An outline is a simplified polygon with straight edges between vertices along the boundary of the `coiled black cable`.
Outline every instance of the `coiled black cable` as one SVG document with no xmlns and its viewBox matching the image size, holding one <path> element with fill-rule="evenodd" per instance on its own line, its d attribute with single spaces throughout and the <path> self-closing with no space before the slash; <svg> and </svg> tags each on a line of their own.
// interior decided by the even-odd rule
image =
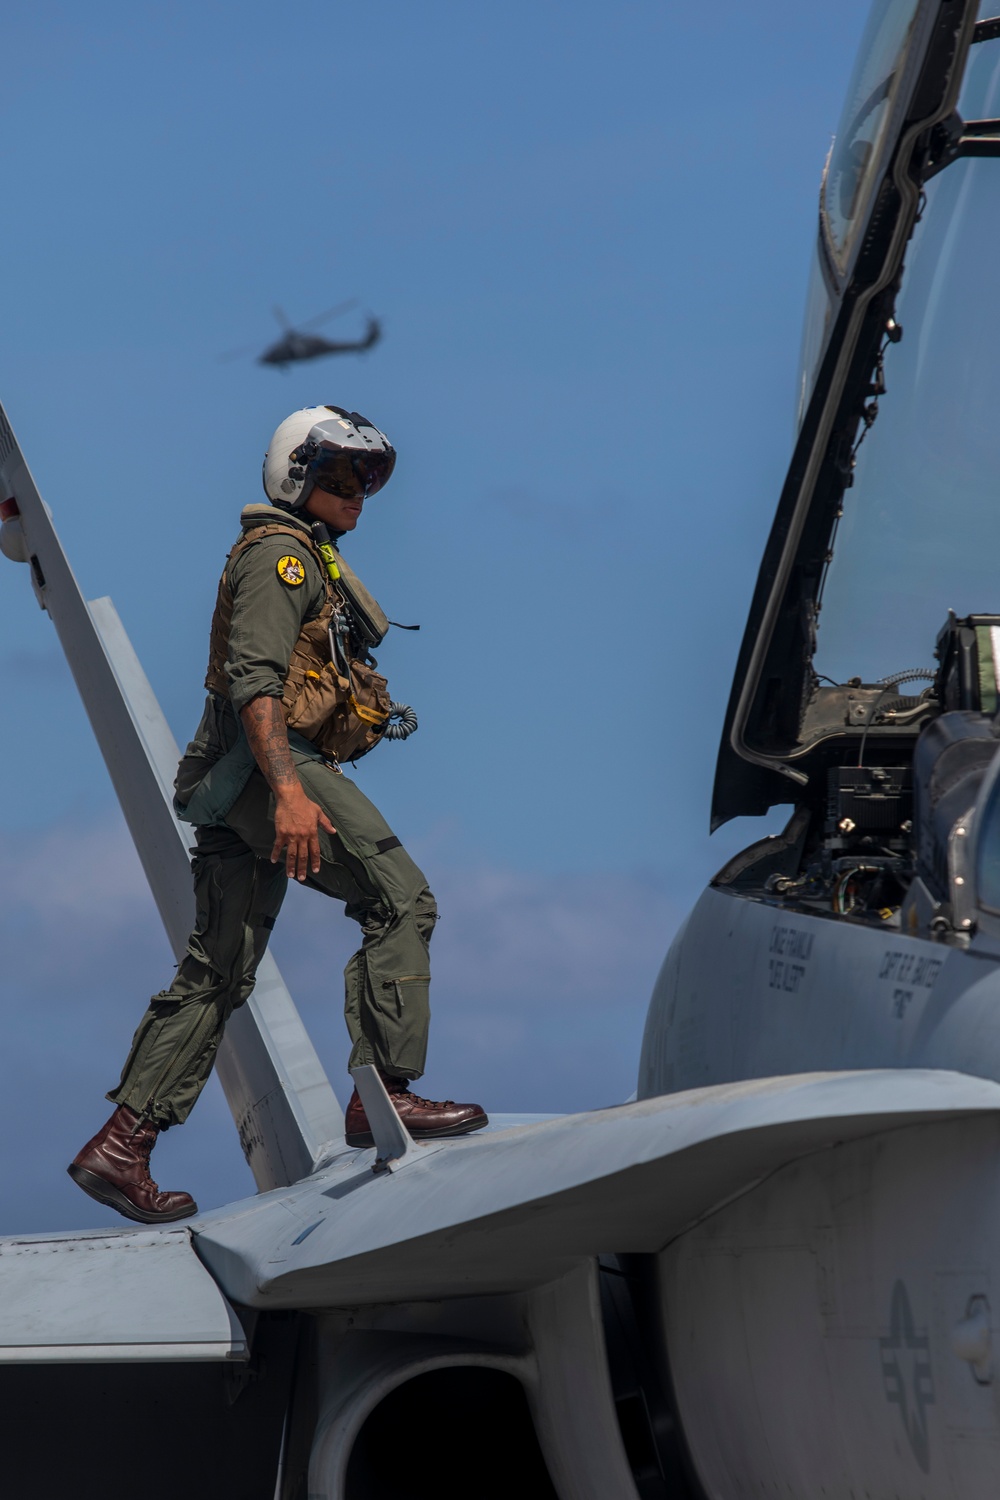
<svg viewBox="0 0 1000 1500">
<path fill-rule="evenodd" d="M 390 706 L 390 721 L 385 731 L 385 739 L 403 741 L 418 729 L 418 718 L 413 709 L 408 705 L 392 702 Z"/>
</svg>

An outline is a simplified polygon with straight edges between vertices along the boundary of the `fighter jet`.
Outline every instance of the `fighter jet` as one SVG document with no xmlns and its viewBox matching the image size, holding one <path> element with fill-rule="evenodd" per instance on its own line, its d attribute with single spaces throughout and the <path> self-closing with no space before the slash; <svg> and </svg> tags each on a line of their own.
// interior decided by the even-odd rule
<svg viewBox="0 0 1000 1500">
<path fill-rule="evenodd" d="M 259 1194 L 172 1228 L 0 1240 L 0 1366 L 6 1492 L 97 1497 L 135 1481 L 145 1497 L 341 1500 L 454 1493 L 590 1500 L 731 1500 L 750 1495 L 970 1500 L 995 1494 L 1000 1435 L 993 1326 L 1000 1288 L 1000 591 L 992 544 L 1000 470 L 1000 311 L 987 274 L 1000 226 L 1000 149 L 1000 21 L 977 22 L 972 0 L 876 0 L 823 183 L 801 376 L 798 435 L 759 575 L 723 732 L 713 821 L 790 806 L 785 832 L 758 840 L 721 870 L 672 944 L 650 1003 L 634 1102 L 594 1113 L 548 1118 L 501 1117 L 475 1138 L 414 1144 L 371 1069 L 355 1073 L 377 1144 L 348 1149 L 338 1104 L 275 965 L 265 962 L 252 1000 L 230 1021 L 218 1069 Z M 27 569 L 70 663 L 171 941 L 180 952 L 193 915 L 184 833 L 169 805 L 177 749 L 110 600 L 84 601 L 8 421 L 0 415 L 0 548 Z"/>
</svg>

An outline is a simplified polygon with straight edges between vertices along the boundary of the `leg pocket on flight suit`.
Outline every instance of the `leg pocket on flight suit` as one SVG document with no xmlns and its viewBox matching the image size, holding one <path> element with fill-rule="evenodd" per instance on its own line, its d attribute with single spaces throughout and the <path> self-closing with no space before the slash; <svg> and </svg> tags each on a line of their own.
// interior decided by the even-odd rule
<svg viewBox="0 0 1000 1500">
<path fill-rule="evenodd" d="M 252 991 L 257 964 L 262 957 L 281 906 L 287 882 L 284 869 L 247 851 L 233 856 L 196 855 L 193 862 L 196 903 L 196 924 L 188 943 L 188 953 L 232 989 L 231 1002 L 235 1007 L 243 1003 Z"/>
<path fill-rule="evenodd" d="M 272 864 L 269 859 L 259 858 L 257 863 L 255 886 L 248 920 L 249 936 L 252 958 L 252 967 L 248 975 L 250 982 L 245 994 L 236 999 L 235 1003 L 240 1004 L 249 995 L 258 966 L 265 952 L 287 889 L 288 881 L 284 863 Z"/>
<path fill-rule="evenodd" d="M 203 855 L 195 854 L 192 864 L 196 910 L 195 924 L 187 945 L 188 954 L 220 975 L 225 972 L 221 959 L 221 938 L 220 933 L 222 897 L 221 860 L 218 855 Z"/>
<path fill-rule="evenodd" d="M 383 1037 L 386 1062 L 392 1069 L 411 1076 L 421 1076 L 425 1067 L 430 1015 L 429 998 L 430 975 L 418 974 L 380 981 L 373 978 L 374 998 Z"/>
</svg>

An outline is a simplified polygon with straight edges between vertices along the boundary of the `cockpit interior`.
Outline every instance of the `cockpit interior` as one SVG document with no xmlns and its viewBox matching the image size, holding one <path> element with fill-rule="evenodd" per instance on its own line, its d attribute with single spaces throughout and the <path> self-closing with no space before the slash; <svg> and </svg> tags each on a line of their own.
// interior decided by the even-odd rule
<svg viewBox="0 0 1000 1500">
<path fill-rule="evenodd" d="M 788 803 L 792 813 L 783 834 L 759 841 L 727 863 L 714 884 L 769 901 L 960 943 L 1000 922 L 1000 717 L 1000 520 L 1000 300 L 988 293 L 990 260 L 1000 239 L 1000 18 L 978 18 L 975 7 L 941 7 L 914 0 L 888 0 L 874 7 L 823 180 L 798 383 L 795 448 L 759 574 L 729 704 L 716 777 L 712 826 Z"/>
</svg>

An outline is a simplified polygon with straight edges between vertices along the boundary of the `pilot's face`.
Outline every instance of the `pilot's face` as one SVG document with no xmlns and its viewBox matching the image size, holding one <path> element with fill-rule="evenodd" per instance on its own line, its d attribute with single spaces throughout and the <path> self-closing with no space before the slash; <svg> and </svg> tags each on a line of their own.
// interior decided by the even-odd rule
<svg viewBox="0 0 1000 1500">
<path fill-rule="evenodd" d="M 333 495 L 314 487 L 304 505 L 304 510 L 337 532 L 348 532 L 355 529 L 363 507 L 363 498 L 359 496 L 346 498 Z"/>
</svg>

